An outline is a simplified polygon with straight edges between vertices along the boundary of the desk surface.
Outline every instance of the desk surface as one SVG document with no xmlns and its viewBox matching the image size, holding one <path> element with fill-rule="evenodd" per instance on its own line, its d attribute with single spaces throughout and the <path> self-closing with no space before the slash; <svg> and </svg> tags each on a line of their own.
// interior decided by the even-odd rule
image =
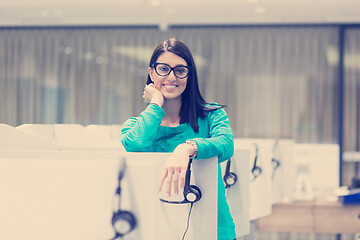
<svg viewBox="0 0 360 240">
<path fill-rule="evenodd" d="M 272 214 L 262 218 L 257 221 L 258 230 L 261 231 L 290 232 L 299 232 L 322 233 L 360 233 L 360 205 L 344 205 L 338 201 L 327 201 L 323 199 L 319 199 L 314 201 L 295 202 L 287 203 L 281 203 L 273 205 L 272 210 Z"/>
</svg>

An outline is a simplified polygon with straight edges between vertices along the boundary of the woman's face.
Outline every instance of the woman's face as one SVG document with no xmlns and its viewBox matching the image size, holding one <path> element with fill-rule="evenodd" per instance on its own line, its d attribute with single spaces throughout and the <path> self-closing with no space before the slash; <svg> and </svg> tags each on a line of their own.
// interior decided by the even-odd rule
<svg viewBox="0 0 360 240">
<path fill-rule="evenodd" d="M 175 99 L 180 98 L 186 87 L 188 77 L 182 78 L 178 78 L 172 70 L 167 76 L 161 76 L 157 74 L 154 68 L 149 68 L 149 74 L 151 79 L 154 83 L 155 87 L 162 93 L 165 99 Z M 168 65 L 172 68 L 179 66 L 188 66 L 185 60 L 179 56 L 171 52 L 165 52 L 159 56 L 156 63 L 163 63 Z"/>
</svg>

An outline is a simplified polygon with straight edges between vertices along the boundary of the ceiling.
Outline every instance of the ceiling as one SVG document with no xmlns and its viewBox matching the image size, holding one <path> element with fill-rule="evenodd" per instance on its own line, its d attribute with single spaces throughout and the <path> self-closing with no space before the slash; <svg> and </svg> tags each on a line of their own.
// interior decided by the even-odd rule
<svg viewBox="0 0 360 240">
<path fill-rule="evenodd" d="M 163 28 L 173 25 L 194 25 L 250 24 L 304 24 L 313 23 L 317 24 L 336 23 L 360 23 L 360 0 L 354 0 L 180 0 L 85 0 L 56 0 L 52 1 L 46 0 L 0 0 L 0 26 L 75 25 L 124 25 L 128 26 L 139 25 L 157 25 Z"/>
</svg>

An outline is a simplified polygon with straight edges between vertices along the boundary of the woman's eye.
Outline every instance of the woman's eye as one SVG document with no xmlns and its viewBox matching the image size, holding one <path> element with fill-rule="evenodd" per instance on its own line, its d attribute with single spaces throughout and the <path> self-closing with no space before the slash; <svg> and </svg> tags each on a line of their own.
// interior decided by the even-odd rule
<svg viewBox="0 0 360 240">
<path fill-rule="evenodd" d="M 167 72 L 169 69 L 169 68 L 165 66 L 161 66 L 160 68 L 159 66 L 159 70 L 163 72 Z"/>
<path fill-rule="evenodd" d="M 177 68 L 176 71 L 177 73 L 182 74 L 186 72 L 186 68 Z"/>
</svg>

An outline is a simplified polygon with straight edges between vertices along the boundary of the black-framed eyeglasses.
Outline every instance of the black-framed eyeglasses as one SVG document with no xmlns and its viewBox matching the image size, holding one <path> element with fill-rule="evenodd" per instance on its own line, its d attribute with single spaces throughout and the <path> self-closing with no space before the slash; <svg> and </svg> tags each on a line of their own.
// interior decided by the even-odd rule
<svg viewBox="0 0 360 240">
<path fill-rule="evenodd" d="M 191 70 L 191 67 L 187 66 L 180 65 L 173 68 L 167 64 L 163 63 L 159 63 L 157 62 L 153 64 L 153 68 L 154 68 L 156 73 L 160 76 L 165 76 L 169 75 L 172 70 L 174 74 L 177 78 L 181 79 L 186 78 L 189 74 Z"/>
</svg>

